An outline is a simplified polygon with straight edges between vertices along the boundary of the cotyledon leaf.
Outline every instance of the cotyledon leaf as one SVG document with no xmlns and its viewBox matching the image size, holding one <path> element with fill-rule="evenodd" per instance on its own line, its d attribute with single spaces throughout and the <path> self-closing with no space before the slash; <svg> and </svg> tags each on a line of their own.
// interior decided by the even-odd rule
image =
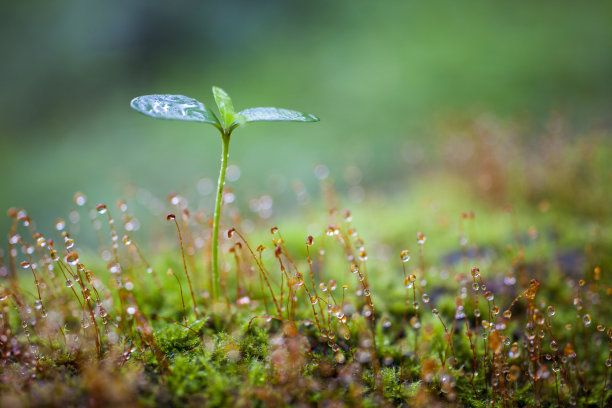
<svg viewBox="0 0 612 408">
<path fill-rule="evenodd" d="M 286 109 L 271 107 L 258 107 L 254 108 L 248 108 L 238 113 L 244 116 L 247 122 L 264 121 L 282 121 L 305 122 L 314 122 L 319 121 L 319 118 L 311 114 L 306 114 L 296 111 Z"/>
<path fill-rule="evenodd" d="M 222 118 L 223 124 L 226 129 L 230 128 L 235 121 L 235 113 L 232 101 L 229 95 L 224 90 L 218 87 L 214 86 L 212 88 L 215 101 L 217 105 Z"/>
<path fill-rule="evenodd" d="M 220 122 L 211 110 L 198 100 L 181 95 L 164 95 L 159 94 L 155 95 L 144 95 L 133 99 L 130 104 L 132 108 L 146 115 L 156 118 L 173 120 L 192 121 L 203 122 L 212 124 L 217 127 L 221 126 Z"/>
</svg>

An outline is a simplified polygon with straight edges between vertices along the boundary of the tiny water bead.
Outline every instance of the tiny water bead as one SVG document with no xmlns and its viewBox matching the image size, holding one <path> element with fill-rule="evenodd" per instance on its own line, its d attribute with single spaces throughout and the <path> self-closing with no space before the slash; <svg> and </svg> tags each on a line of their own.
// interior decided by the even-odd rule
<svg viewBox="0 0 612 408">
<path fill-rule="evenodd" d="M 422 298 L 423 302 L 428 303 L 429 303 L 430 300 L 429 295 L 428 295 L 425 293 L 423 293 Z"/>
<path fill-rule="evenodd" d="M 352 220 L 352 216 L 350 211 L 348 210 L 344 210 L 344 218 L 346 222 L 351 222 Z"/>
<path fill-rule="evenodd" d="M 589 326 L 591 325 L 592 321 L 592 320 L 589 314 L 584 314 L 582 318 L 584 325 L 588 327 Z"/>
<path fill-rule="evenodd" d="M 484 293 L 486 294 L 484 295 L 487 301 L 493 301 L 494 299 L 494 295 L 492 291 L 488 291 Z"/>
<path fill-rule="evenodd" d="M 82 206 L 86 204 L 87 200 L 86 196 L 82 193 L 80 192 L 76 192 L 73 198 L 73 199 L 76 205 L 81 207 Z"/>
<path fill-rule="evenodd" d="M 505 312 L 504 310 L 503 317 L 509 320 L 512 316 L 512 314 L 510 310 L 506 310 Z"/>
<path fill-rule="evenodd" d="M 128 208 L 127 203 L 123 200 L 119 200 L 117 203 L 117 207 L 120 211 L 125 213 L 126 212 Z"/>
<path fill-rule="evenodd" d="M 552 340 L 550 344 L 551 349 L 556 352 L 558 349 L 558 345 L 556 341 L 554 340 Z"/>
<path fill-rule="evenodd" d="M 59 218 L 55 220 L 54 225 L 54 226 L 57 231 L 63 231 L 66 225 L 66 223 L 64 219 Z"/>
<path fill-rule="evenodd" d="M 410 251 L 406 249 L 402 251 L 400 255 L 402 262 L 408 262 L 410 259 Z"/>
<path fill-rule="evenodd" d="M 96 205 L 96 211 L 100 214 L 105 214 L 107 211 L 107 206 L 104 204 L 100 204 Z"/>
<path fill-rule="evenodd" d="M 550 305 L 547 308 L 547 315 L 550 317 L 554 316 L 556 314 L 556 310 L 554 306 Z"/>
<path fill-rule="evenodd" d="M 480 275 L 480 269 L 477 267 L 473 267 L 471 270 L 471 274 L 474 278 L 478 278 Z"/>
<path fill-rule="evenodd" d="M 424 244 L 427 238 L 426 237 L 422 232 L 418 232 L 417 235 L 417 244 L 422 245 Z"/>
<path fill-rule="evenodd" d="M 71 253 L 67 255 L 65 259 L 67 263 L 74 266 L 75 264 L 76 266 L 79 261 L 79 257 L 77 253 L 75 252 L 71 252 Z"/>
</svg>

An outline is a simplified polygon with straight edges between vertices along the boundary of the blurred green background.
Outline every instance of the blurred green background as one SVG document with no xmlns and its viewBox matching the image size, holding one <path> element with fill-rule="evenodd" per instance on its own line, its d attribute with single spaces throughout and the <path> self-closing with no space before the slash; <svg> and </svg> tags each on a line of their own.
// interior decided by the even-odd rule
<svg viewBox="0 0 612 408">
<path fill-rule="evenodd" d="M 43 232 L 50 231 L 54 218 L 67 217 L 75 191 L 85 192 L 91 205 L 101 201 L 113 205 L 118 198 L 148 191 L 164 200 L 171 190 L 187 196 L 195 208 L 212 209 L 209 181 L 216 182 L 221 144 L 215 129 L 199 124 L 152 120 L 129 109 L 129 101 L 135 96 L 151 93 L 182 93 L 212 105 L 211 85 L 218 85 L 230 93 L 237 109 L 258 106 L 279 106 L 317 114 L 322 122 L 315 124 L 253 124 L 234 133 L 229 162 L 239 166 L 241 177 L 230 183 L 246 206 L 252 197 L 269 194 L 277 211 L 291 211 L 297 202 L 291 186 L 299 179 L 312 194 L 319 186 L 313 170 L 323 163 L 341 192 L 348 192 L 356 203 L 371 191 L 404 191 L 429 157 L 434 157 L 440 122 L 486 114 L 536 124 L 557 112 L 577 126 L 595 124 L 609 126 L 612 95 L 612 2 L 380 1 L 231 1 L 83 0 L 2 2 L 0 14 L 0 169 L 2 176 L 0 208 L 25 207 Z M 8 231 L 9 219 L 1 217 L 1 231 Z M 320 177 L 326 168 L 318 167 Z"/>
</svg>

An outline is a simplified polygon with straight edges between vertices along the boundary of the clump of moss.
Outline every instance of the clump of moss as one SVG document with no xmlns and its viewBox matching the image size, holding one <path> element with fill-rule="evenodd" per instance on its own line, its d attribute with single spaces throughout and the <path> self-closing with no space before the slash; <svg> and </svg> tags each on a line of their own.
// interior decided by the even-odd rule
<svg viewBox="0 0 612 408">
<path fill-rule="evenodd" d="M 456 211 L 457 227 L 451 234 L 460 243 L 436 248 L 435 238 L 443 235 L 412 232 L 392 243 L 399 248 L 388 263 L 373 255 L 387 251 L 378 243 L 368 244 L 350 213 L 329 209 L 327 224 L 318 236 L 298 238 L 293 230 L 285 238 L 277 227 L 260 232 L 257 245 L 241 231 L 238 211 L 233 211 L 222 240 L 223 266 L 220 275 L 220 302 L 211 298 L 210 254 L 203 243 L 211 239 L 207 220 L 191 213 L 179 195 L 169 199 L 181 236 L 176 251 L 165 250 L 155 262 L 148 262 L 146 251 L 129 236 L 131 218 L 124 202 L 117 213 L 105 205 L 96 206 L 103 262 L 77 248 L 66 222 L 58 220 L 54 237 L 41 235 L 24 210 L 13 209 L 8 254 L 0 260 L 5 275 L 0 287 L 0 406 L 85 406 L 91 404 L 125 406 L 230 406 L 338 405 L 387 406 L 608 406 L 612 401 L 610 378 L 612 330 L 609 323 L 611 294 L 612 242 L 608 229 L 597 228 L 579 238 L 573 237 L 575 224 L 587 215 L 566 213 L 555 214 L 554 235 L 533 223 L 550 208 L 526 205 L 524 215 L 509 205 L 495 215 L 485 214 L 486 223 L 501 226 L 482 243 L 472 231 L 480 215 Z M 83 194 L 74 197 L 78 207 L 86 204 Z M 332 188 L 327 186 L 328 202 L 336 202 Z M 373 212 L 371 217 L 384 219 L 385 214 Z"/>
</svg>

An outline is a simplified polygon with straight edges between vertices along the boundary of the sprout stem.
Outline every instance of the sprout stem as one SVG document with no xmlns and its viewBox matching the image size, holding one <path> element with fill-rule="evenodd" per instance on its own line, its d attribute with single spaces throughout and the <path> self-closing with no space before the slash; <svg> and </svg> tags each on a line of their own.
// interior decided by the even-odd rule
<svg viewBox="0 0 612 408">
<path fill-rule="evenodd" d="M 219 244 L 218 240 L 219 236 L 219 222 L 223 197 L 223 193 L 229 150 L 230 132 L 223 131 L 222 134 L 222 146 L 221 165 L 217 189 L 217 194 L 214 214 L 212 244 L 212 278 L 213 282 L 212 291 L 212 297 L 213 301 L 216 301 L 220 292 L 220 284 L 218 268 L 218 248 Z"/>
</svg>

